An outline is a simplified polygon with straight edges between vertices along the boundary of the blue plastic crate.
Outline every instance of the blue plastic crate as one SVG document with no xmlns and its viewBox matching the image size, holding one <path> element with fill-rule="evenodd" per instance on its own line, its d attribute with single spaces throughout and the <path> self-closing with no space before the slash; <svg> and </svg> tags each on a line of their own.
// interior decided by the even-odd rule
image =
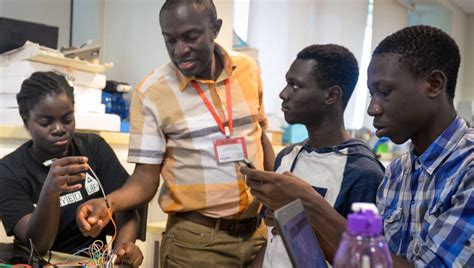
<svg viewBox="0 0 474 268">
<path fill-rule="evenodd" d="M 303 141 L 308 138 L 308 134 L 307 130 L 305 126 L 301 124 L 293 124 L 284 129 L 283 138 L 283 144 L 288 144 L 297 143 Z"/>
</svg>

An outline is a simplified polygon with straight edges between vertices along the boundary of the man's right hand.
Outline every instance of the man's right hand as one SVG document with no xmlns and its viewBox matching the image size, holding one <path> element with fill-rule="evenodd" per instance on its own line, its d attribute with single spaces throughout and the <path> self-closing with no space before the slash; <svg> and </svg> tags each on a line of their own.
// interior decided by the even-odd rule
<svg viewBox="0 0 474 268">
<path fill-rule="evenodd" d="M 107 225 L 110 220 L 108 209 L 104 198 L 97 198 L 88 201 L 80 206 L 78 208 L 76 214 L 76 221 L 78 225 L 80 230 L 83 234 L 85 236 L 97 237 L 101 232 L 103 228 Z"/>
</svg>

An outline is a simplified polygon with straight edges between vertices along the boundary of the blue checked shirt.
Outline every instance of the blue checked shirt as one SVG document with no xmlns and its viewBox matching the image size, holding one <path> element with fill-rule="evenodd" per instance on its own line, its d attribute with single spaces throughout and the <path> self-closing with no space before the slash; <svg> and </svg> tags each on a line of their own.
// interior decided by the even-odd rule
<svg viewBox="0 0 474 268">
<path fill-rule="evenodd" d="M 384 219 L 384 233 L 390 248 L 392 252 L 405 258 L 419 267 L 474 267 L 474 129 L 468 127 L 465 121 L 458 116 L 450 125 L 428 148 L 422 155 L 416 156 L 412 147 L 409 153 L 402 156 L 390 164 L 377 194 L 377 201 L 378 207 Z"/>
</svg>

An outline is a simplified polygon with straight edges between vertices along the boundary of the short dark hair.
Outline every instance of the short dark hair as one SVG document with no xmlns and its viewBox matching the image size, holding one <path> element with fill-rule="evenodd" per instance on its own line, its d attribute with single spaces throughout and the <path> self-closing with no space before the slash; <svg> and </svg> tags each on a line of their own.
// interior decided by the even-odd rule
<svg viewBox="0 0 474 268">
<path fill-rule="evenodd" d="M 20 114 L 24 123 L 28 120 L 29 111 L 40 101 L 47 96 L 53 96 L 62 94 L 66 94 L 74 105 L 74 89 L 69 84 L 63 75 L 58 74 L 54 72 L 35 72 L 27 79 L 23 81 L 20 92 L 16 96 Z"/>
<path fill-rule="evenodd" d="M 398 54 L 400 62 L 408 67 L 410 71 L 417 75 L 427 74 L 433 70 L 441 70 L 447 77 L 447 87 L 446 89 L 448 97 L 451 102 L 454 98 L 457 77 L 461 59 L 459 49 L 456 43 L 448 34 L 437 28 L 425 25 L 418 25 L 404 28 L 383 39 L 373 52 L 373 56 L 389 53 Z"/>
<path fill-rule="evenodd" d="M 334 86 L 338 86 L 342 88 L 342 104 L 345 109 L 352 94 L 358 79 L 359 74 L 358 63 L 352 52 L 342 46 L 334 44 L 318 44 L 309 46 L 300 51 L 297 56 L 297 59 L 310 60 L 318 61 L 314 68 L 314 72 L 317 80 L 323 88 Z"/>
<path fill-rule="evenodd" d="M 209 23 L 212 24 L 217 20 L 217 13 L 216 8 L 213 2 L 213 0 L 166 0 L 160 11 L 160 17 L 164 10 L 167 10 L 176 9 L 181 6 L 185 4 L 194 4 L 198 5 L 202 7 L 206 10 L 209 20 Z"/>
</svg>

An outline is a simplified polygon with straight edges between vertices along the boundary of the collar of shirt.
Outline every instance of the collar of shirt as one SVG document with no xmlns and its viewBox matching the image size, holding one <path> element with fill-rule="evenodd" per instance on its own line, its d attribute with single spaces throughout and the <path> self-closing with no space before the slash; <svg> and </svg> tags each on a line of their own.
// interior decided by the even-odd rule
<svg viewBox="0 0 474 268">
<path fill-rule="evenodd" d="M 424 169 L 431 175 L 444 160 L 445 158 L 449 156 L 456 147 L 458 143 L 465 134 L 468 129 L 468 127 L 464 119 L 463 119 L 458 115 L 449 126 L 448 128 L 444 130 L 442 134 L 436 138 L 434 142 L 429 146 L 425 152 L 417 157 L 414 151 L 413 145 L 410 146 L 410 159 L 409 163 L 413 164 L 413 168 L 417 169 L 419 165 Z"/>
<path fill-rule="evenodd" d="M 223 70 L 216 81 L 211 80 L 207 80 L 197 79 L 193 76 L 191 77 L 185 76 L 173 65 L 175 69 L 180 91 L 183 91 L 191 81 L 195 81 L 199 83 L 208 84 L 213 84 L 218 83 L 225 80 L 229 78 L 236 67 L 227 51 L 222 47 L 219 44 L 215 43 L 215 50 L 217 54 L 222 61 L 224 65 L 224 69 Z"/>
</svg>

